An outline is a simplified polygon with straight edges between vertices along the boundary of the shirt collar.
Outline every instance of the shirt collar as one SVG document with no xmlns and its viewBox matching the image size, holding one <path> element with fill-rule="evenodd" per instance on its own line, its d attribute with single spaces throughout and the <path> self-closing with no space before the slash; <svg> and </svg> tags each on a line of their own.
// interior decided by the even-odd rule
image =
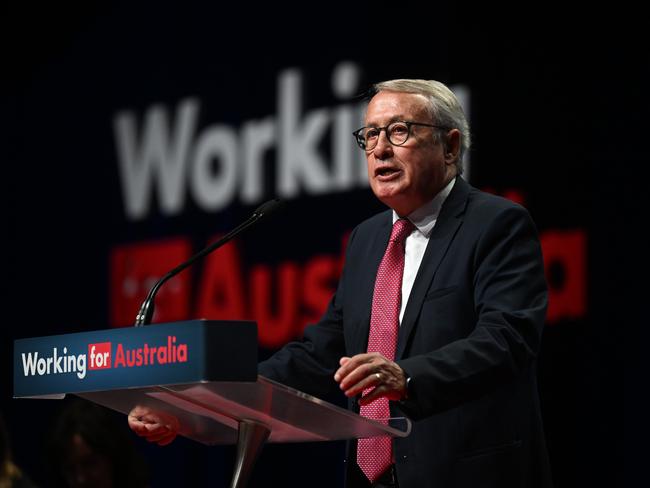
<svg viewBox="0 0 650 488">
<path fill-rule="evenodd" d="M 408 218 L 425 237 L 429 237 L 434 226 L 443 204 L 450 193 L 455 183 L 456 178 L 452 178 L 450 182 L 431 200 L 408 215 Z M 393 223 L 400 218 L 397 213 L 393 210 Z"/>
</svg>

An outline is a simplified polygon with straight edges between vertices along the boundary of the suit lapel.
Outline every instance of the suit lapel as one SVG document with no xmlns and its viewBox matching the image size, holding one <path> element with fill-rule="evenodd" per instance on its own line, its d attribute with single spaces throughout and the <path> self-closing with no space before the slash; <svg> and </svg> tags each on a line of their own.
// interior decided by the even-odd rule
<svg viewBox="0 0 650 488">
<path fill-rule="evenodd" d="M 387 210 L 386 215 L 377 228 L 371 241 L 366 249 L 367 253 L 363 260 L 362 277 L 359 286 L 359 305 L 361 308 L 360 315 L 362 318 L 359 326 L 352 329 L 354 333 L 351 354 L 366 352 L 368 341 L 370 324 L 371 310 L 377 271 L 388 244 L 392 227 L 392 212 Z"/>
<path fill-rule="evenodd" d="M 462 223 L 462 218 L 469 193 L 470 187 L 462 178 L 458 177 L 452 190 L 442 208 L 432 232 L 413 286 L 399 331 L 397 348 L 395 358 L 400 360 L 404 352 L 407 344 L 414 327 L 427 291 L 440 264 L 459 227 Z"/>
</svg>

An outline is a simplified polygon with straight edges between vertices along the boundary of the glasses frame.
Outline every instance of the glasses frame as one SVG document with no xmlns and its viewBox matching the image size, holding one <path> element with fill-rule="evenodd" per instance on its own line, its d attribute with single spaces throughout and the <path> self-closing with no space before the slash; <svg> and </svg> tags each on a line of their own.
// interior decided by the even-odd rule
<svg viewBox="0 0 650 488">
<path fill-rule="evenodd" d="M 352 134 L 360 148 L 367 152 L 372 151 L 377 145 L 382 130 L 386 133 L 386 137 L 390 144 L 396 146 L 403 146 L 408 140 L 411 133 L 411 126 L 417 125 L 418 126 L 424 126 L 444 130 L 451 130 L 451 128 L 446 126 L 416 122 L 410 121 L 398 120 L 392 122 L 386 126 L 380 127 L 365 126 L 353 132 Z M 394 143 L 389 136 L 388 128 L 393 125 L 399 123 L 403 124 L 407 126 L 407 134 L 405 140 L 398 144 Z M 364 139 L 361 138 L 360 133 L 366 129 L 374 129 L 378 131 L 377 142 L 372 147 L 368 148 Z"/>
</svg>

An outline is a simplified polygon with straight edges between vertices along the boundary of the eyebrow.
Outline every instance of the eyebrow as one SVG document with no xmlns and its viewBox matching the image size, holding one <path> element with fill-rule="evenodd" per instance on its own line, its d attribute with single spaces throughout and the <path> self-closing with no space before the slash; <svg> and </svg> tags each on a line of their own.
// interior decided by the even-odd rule
<svg viewBox="0 0 650 488">
<path fill-rule="evenodd" d="M 391 117 L 385 125 L 389 125 L 392 123 L 399 121 L 405 121 L 406 117 L 403 115 L 396 115 Z M 379 127 L 379 124 L 375 123 L 366 123 L 366 127 Z"/>
</svg>

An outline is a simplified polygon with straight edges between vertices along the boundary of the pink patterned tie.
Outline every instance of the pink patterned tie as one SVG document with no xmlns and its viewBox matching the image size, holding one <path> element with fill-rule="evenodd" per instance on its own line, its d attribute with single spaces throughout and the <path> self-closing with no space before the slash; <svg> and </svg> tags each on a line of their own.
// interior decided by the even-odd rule
<svg viewBox="0 0 650 488">
<path fill-rule="evenodd" d="M 378 270 L 374 290 L 367 352 L 378 352 L 390 360 L 394 360 L 399 326 L 399 316 L 401 301 L 401 289 L 404 264 L 405 240 L 415 227 L 409 220 L 399 219 L 394 223 L 388 245 Z M 357 463 L 370 481 L 374 482 L 392 464 L 392 442 L 390 436 L 358 439 L 357 452 Z M 360 414 L 371 419 L 381 420 L 390 418 L 389 400 L 384 396 L 367 405 L 361 406 Z M 373 389 L 369 388 L 362 393 L 366 394 Z"/>
</svg>

